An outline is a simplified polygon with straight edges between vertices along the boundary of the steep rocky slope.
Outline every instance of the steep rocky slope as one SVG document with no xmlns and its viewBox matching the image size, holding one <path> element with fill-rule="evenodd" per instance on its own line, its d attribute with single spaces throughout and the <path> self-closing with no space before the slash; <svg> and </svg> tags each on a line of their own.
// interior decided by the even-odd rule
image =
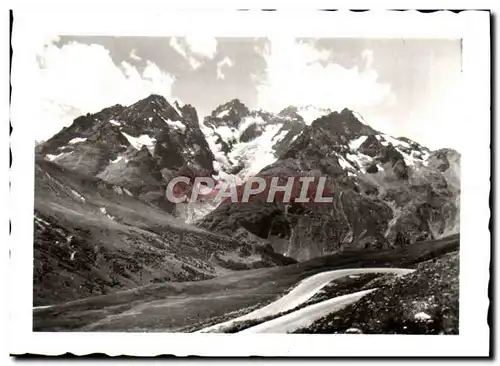
<svg viewBox="0 0 500 366">
<path fill-rule="evenodd" d="M 459 231 L 459 200 L 460 190 L 459 153 L 449 149 L 433 151 L 407 138 L 395 138 L 377 131 L 368 125 L 358 113 L 346 109 L 318 117 L 309 125 L 303 123 L 302 129 L 294 134 L 287 147 L 272 152 L 276 157 L 273 162 L 262 168 L 257 175 L 270 182 L 273 177 L 280 177 L 280 184 L 285 184 L 288 177 L 311 176 L 328 178 L 325 190 L 334 201 L 328 204 L 304 203 L 265 202 L 262 198 L 267 192 L 247 203 L 236 203 L 224 202 L 198 222 L 201 227 L 229 234 L 245 229 L 267 243 L 271 243 L 277 251 L 300 260 L 323 255 L 346 249 L 375 247 L 384 248 L 406 245 L 421 240 L 437 238 Z M 237 119 L 248 110 L 238 105 L 241 111 Z"/>
<path fill-rule="evenodd" d="M 72 125 L 64 129 L 37 148 L 38 155 L 57 164 L 126 188 L 135 196 L 153 203 L 168 212 L 175 212 L 177 208 L 165 199 L 165 189 L 167 182 L 181 171 L 189 170 L 195 174 L 211 174 L 213 170 L 213 155 L 200 128 L 196 110 L 190 105 L 180 106 L 177 102 L 169 103 L 163 96 L 152 95 L 130 106 L 116 105 L 94 114 L 88 114 L 75 119 Z"/>
<path fill-rule="evenodd" d="M 276 160 L 279 155 L 293 142 L 306 126 L 311 124 L 314 119 L 331 111 L 319 109 L 312 106 L 298 107 L 291 106 L 276 114 L 271 113 L 261 110 L 251 110 L 237 98 L 217 107 L 203 122 L 203 130 L 215 157 L 214 165 L 218 173 L 218 178 L 222 180 L 233 178 L 238 182 L 242 182 Z"/>
<path fill-rule="evenodd" d="M 372 288 L 377 287 L 378 289 L 364 297 L 356 303 L 348 306 L 317 321 L 307 328 L 300 329 L 296 333 L 343 333 L 394 334 L 459 334 L 459 255 L 456 251 L 434 259 L 418 264 L 415 272 L 402 278 L 394 277 L 380 277 L 366 284 L 363 288 Z"/>
<path fill-rule="evenodd" d="M 346 109 L 338 113 L 309 107 L 289 107 L 276 114 L 248 109 L 241 101 L 235 99 L 215 109 L 201 124 L 193 106 L 170 103 L 161 96 L 152 95 L 130 106 L 117 105 L 76 119 L 71 125 L 37 147 L 35 206 L 35 304 L 43 304 L 109 292 L 157 281 L 188 281 L 214 277 L 227 271 L 285 264 L 346 250 L 394 248 L 459 232 L 460 154 L 450 149 L 432 151 L 409 139 L 391 137 L 370 127 L 359 114 Z M 279 176 L 281 185 L 290 177 L 306 176 L 328 177 L 324 193 L 334 200 L 330 203 L 283 203 L 279 194 L 273 203 L 264 202 L 267 190 L 247 203 L 214 202 L 210 201 L 176 205 L 166 199 L 165 186 L 175 176 L 213 176 L 220 180 L 238 179 L 241 184 L 255 173 L 269 182 Z M 186 225 L 197 220 L 197 226 Z"/>
<path fill-rule="evenodd" d="M 35 179 L 34 244 L 34 306 L 58 303 L 94 295 L 99 295 L 157 282 L 195 281 L 210 278 L 237 270 L 283 265 L 293 262 L 273 252 L 271 248 L 253 246 L 229 237 L 213 233 L 188 225 L 148 202 L 137 197 L 125 186 L 110 183 L 66 168 L 44 159 L 37 159 Z"/>
</svg>

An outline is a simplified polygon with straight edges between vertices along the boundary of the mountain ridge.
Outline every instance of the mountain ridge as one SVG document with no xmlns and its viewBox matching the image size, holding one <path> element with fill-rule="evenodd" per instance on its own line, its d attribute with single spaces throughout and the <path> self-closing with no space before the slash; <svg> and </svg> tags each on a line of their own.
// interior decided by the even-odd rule
<svg viewBox="0 0 500 366">
<path fill-rule="evenodd" d="M 268 243 L 271 242 L 276 251 L 301 260 L 349 248 L 362 248 L 366 245 L 385 248 L 404 245 L 422 240 L 434 239 L 459 230 L 459 173 L 453 172 L 459 164 L 460 154 L 452 149 L 431 150 L 407 138 L 397 139 L 374 129 L 367 124 L 357 112 L 344 109 L 340 112 L 334 111 L 316 119 L 309 125 L 303 124 L 300 129 L 285 147 L 254 174 L 269 181 L 273 177 L 296 177 L 304 174 L 323 175 L 329 178 L 329 191 L 338 192 L 330 208 L 318 207 L 301 208 L 302 214 L 288 214 L 289 204 L 254 202 L 247 207 L 224 202 L 199 221 L 199 225 L 210 230 L 219 230 L 228 234 L 242 226 Z M 293 115 L 296 110 L 289 107 L 286 112 Z M 448 160 L 455 161 L 453 170 Z"/>
<path fill-rule="evenodd" d="M 431 150 L 407 138 L 395 138 L 372 128 L 359 113 L 346 109 L 334 111 L 306 106 L 290 106 L 277 113 L 249 109 L 240 99 L 234 99 L 217 107 L 200 122 L 195 107 L 168 101 L 160 95 L 153 94 L 129 106 L 115 105 L 96 113 L 78 117 L 73 123 L 37 147 L 37 155 L 59 165 L 125 188 L 135 197 L 203 228 L 237 236 L 249 242 L 273 246 L 276 251 L 301 260 L 352 247 L 361 248 L 366 245 L 388 247 L 434 238 L 459 231 L 460 154 L 452 149 Z M 234 206 L 215 202 L 175 205 L 165 198 L 166 185 L 172 178 L 186 174 L 190 177 L 211 176 L 220 181 L 234 181 L 240 185 L 253 175 L 264 177 L 268 181 L 275 176 L 284 177 L 310 175 L 328 177 L 328 190 L 337 193 L 330 208 L 294 207 L 301 214 L 288 214 L 289 207 L 280 203 L 252 203 L 246 208 L 241 204 Z M 324 114 L 312 120 L 302 117 L 300 111 L 313 115 L 312 111 Z M 311 248 L 303 247 L 298 241 L 307 242 Z M 322 228 L 312 229 L 319 221 Z M 327 234 L 333 227 L 337 232 Z"/>
</svg>

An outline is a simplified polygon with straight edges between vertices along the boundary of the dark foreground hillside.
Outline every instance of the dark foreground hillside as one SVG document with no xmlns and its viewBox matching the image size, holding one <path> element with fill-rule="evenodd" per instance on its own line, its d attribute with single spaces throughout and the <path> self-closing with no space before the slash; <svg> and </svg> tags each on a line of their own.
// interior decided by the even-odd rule
<svg viewBox="0 0 500 366">
<path fill-rule="evenodd" d="M 205 280 L 237 270 L 277 266 L 296 262 L 275 252 L 269 247 L 257 247 L 226 236 L 213 233 L 188 225 L 150 203 L 135 196 L 125 188 L 105 182 L 97 178 L 75 172 L 47 161 L 36 159 L 34 230 L 34 306 L 57 304 L 90 296 L 102 295 L 153 283 Z"/>
<path fill-rule="evenodd" d="M 190 331 L 241 315 L 275 300 L 303 279 L 323 271 L 346 268 L 369 267 L 387 267 L 414 268 L 421 262 L 458 250 L 459 246 L 459 235 L 454 235 L 440 240 L 420 242 L 403 248 L 382 250 L 349 251 L 283 267 L 265 268 L 235 272 L 208 280 L 184 282 L 167 282 L 148 285 L 103 296 L 92 297 L 49 308 L 34 310 L 34 331 L 135 331 L 158 332 Z"/>
<path fill-rule="evenodd" d="M 415 272 L 404 277 L 383 277 L 376 279 L 365 285 L 364 289 L 378 287 L 378 290 L 367 295 L 355 303 L 339 311 L 329 315 L 317 321 L 307 328 L 300 329 L 295 333 L 356 333 L 385 334 L 458 334 L 459 314 L 459 253 L 455 251 L 442 256 L 426 261 L 418 265 Z"/>
</svg>

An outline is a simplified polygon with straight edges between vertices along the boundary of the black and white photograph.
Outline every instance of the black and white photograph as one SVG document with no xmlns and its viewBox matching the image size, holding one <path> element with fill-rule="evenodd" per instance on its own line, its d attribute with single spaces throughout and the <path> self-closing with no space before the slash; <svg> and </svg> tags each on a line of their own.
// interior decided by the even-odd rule
<svg viewBox="0 0 500 366">
<path fill-rule="evenodd" d="M 103 13 L 81 26 L 90 14 L 61 16 L 47 12 L 37 20 L 40 31 L 26 27 L 37 15 L 36 11 L 14 12 L 12 88 L 13 171 L 30 179 L 11 178 L 11 189 L 24 197 L 12 224 L 22 248 L 13 250 L 11 262 L 19 276 L 13 298 L 24 296 L 14 320 L 32 337 L 24 352 L 43 353 L 40 336 L 57 352 L 108 352 L 129 355 L 187 354 L 200 355 L 387 355 L 400 352 L 435 355 L 448 352 L 469 352 L 460 346 L 475 337 L 479 354 L 488 349 L 489 206 L 489 39 L 468 41 L 460 32 L 474 24 L 489 37 L 488 12 L 430 14 L 313 12 L 303 16 L 304 26 L 294 27 L 301 14 L 237 10 L 220 14 L 139 14 L 135 25 L 128 21 L 133 14 L 115 14 L 116 27 L 103 31 L 109 13 Z M 178 343 L 196 339 L 202 345 L 153 347 L 176 335 Z M 252 336 L 263 348 L 240 345 L 245 336 Z M 279 346 L 271 352 L 265 335 L 274 335 Z M 391 336 L 392 347 L 375 348 L 384 341 L 378 335 Z M 78 351 L 75 337 L 85 337 L 90 343 Z M 318 344 L 300 354 L 303 342 Z M 419 352 L 417 343 L 437 344 Z M 224 333 L 224 345 L 211 336 Z M 336 342 L 344 347 L 318 348 Z M 467 58 L 473 52 L 483 63 Z M 18 335 L 18 350 L 24 340 Z"/>
</svg>

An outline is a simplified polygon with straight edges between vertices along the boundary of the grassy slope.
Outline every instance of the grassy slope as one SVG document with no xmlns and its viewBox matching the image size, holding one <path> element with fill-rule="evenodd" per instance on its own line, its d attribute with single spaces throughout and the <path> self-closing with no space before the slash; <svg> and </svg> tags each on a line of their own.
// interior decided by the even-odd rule
<svg viewBox="0 0 500 366">
<path fill-rule="evenodd" d="M 440 240 L 421 242 L 401 249 L 350 251 L 337 254 L 283 267 L 265 268 L 236 272 L 203 281 L 153 284 L 108 295 L 89 298 L 46 309 L 34 310 L 34 329 L 47 331 L 64 330 L 128 331 L 179 331 L 195 329 L 234 317 L 227 314 L 235 312 L 239 315 L 252 310 L 257 306 L 273 301 L 301 280 L 319 272 L 336 269 L 362 267 L 401 267 L 412 268 L 418 263 L 435 257 L 459 248 L 459 236 L 455 235 Z"/>
<path fill-rule="evenodd" d="M 339 278 L 332 281 L 306 302 L 294 308 L 284 312 L 261 318 L 234 322 L 233 324 L 223 330 L 217 332 L 230 333 L 236 333 L 240 331 L 288 314 L 303 308 L 329 299 L 335 297 L 359 291 L 361 288 L 372 280 L 381 276 L 386 277 L 379 274 L 363 274 L 353 278 L 349 276 Z"/>
<path fill-rule="evenodd" d="M 147 203 L 129 195 L 118 187 L 68 170 L 46 161 L 36 161 L 34 266 L 34 306 L 66 302 L 90 296 L 100 295 L 157 282 L 203 280 L 236 270 L 282 265 L 291 261 L 265 248 L 255 248 L 238 240 L 190 226 Z"/>
</svg>

